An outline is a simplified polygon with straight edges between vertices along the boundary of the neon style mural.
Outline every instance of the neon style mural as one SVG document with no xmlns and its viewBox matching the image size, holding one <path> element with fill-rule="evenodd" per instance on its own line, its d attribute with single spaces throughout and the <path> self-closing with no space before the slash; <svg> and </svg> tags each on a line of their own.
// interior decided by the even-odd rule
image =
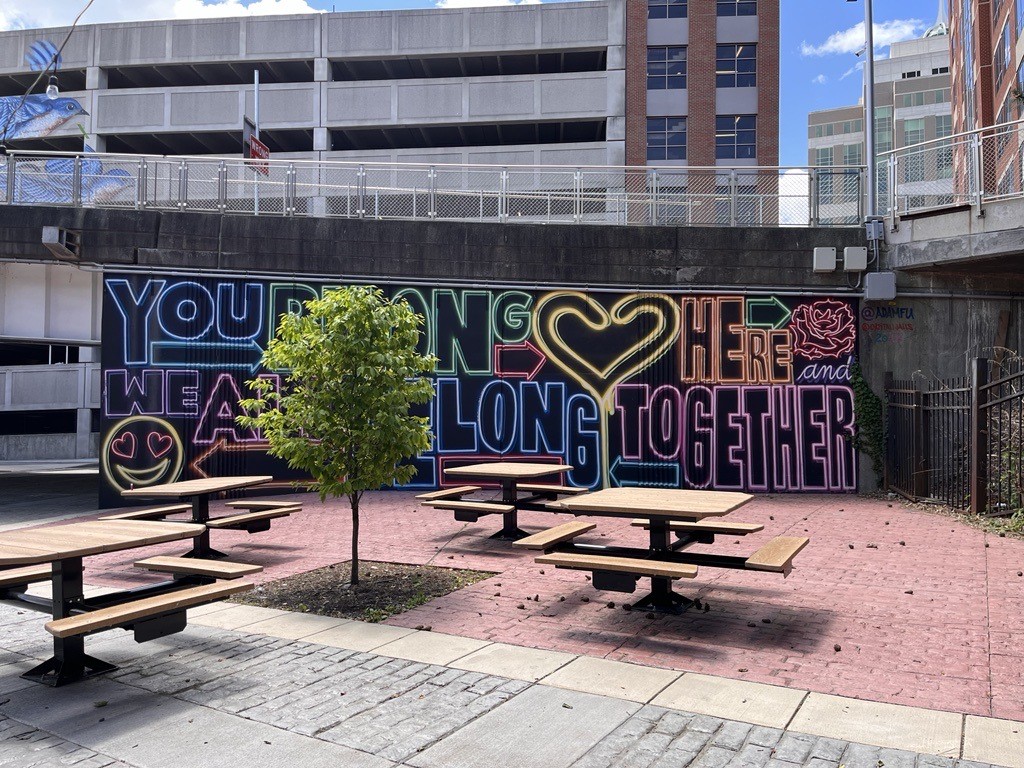
<svg viewBox="0 0 1024 768">
<path fill-rule="evenodd" d="M 601 293 L 390 286 L 384 290 L 407 301 L 425 320 L 421 348 L 438 357 L 434 399 L 427 408 L 435 438 L 431 450 L 417 458 L 416 488 L 437 487 L 447 466 L 498 457 L 559 461 L 575 466 L 565 480 L 585 487 L 644 485 L 751 490 L 756 492 L 855 491 L 858 465 L 852 443 L 855 418 L 849 368 L 857 353 L 858 308 L 851 300 L 823 297 L 673 295 L 653 292 Z M 336 286 L 327 283 L 107 274 L 104 294 L 102 504 L 120 504 L 119 490 L 172 479 L 227 474 L 272 474 L 286 487 L 296 475 L 267 453 L 260 434 L 237 427 L 238 401 L 252 376 L 280 377 L 260 367 L 261 355 L 283 313 L 302 311 L 302 302 Z"/>
</svg>

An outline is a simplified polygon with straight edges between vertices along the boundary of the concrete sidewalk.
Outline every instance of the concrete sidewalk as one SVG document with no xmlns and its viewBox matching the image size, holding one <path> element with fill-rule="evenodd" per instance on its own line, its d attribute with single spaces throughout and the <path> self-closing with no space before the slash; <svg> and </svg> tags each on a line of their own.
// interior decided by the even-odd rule
<svg viewBox="0 0 1024 768">
<path fill-rule="evenodd" d="M 167 766 L 327 766 L 449 768 L 504 765 L 527 768 L 683 767 L 712 768 L 729 765 L 774 768 L 952 768 L 987 763 L 1024 767 L 1024 723 L 877 703 L 418 630 L 219 603 L 192 612 L 186 632 L 139 646 L 121 631 L 90 638 L 88 652 L 122 667 L 110 675 L 57 690 L 23 681 L 18 675 L 49 651 L 42 615 L 0 605 L 0 765 Z"/>
</svg>

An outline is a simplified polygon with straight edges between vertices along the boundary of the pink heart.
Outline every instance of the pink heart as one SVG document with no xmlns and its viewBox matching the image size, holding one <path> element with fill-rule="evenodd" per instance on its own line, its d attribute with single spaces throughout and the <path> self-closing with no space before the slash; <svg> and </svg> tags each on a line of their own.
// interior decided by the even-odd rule
<svg viewBox="0 0 1024 768">
<path fill-rule="evenodd" d="M 172 438 L 168 435 L 162 435 L 156 432 L 150 432 L 147 437 L 147 443 L 151 453 L 154 458 L 159 458 L 166 454 L 171 449 L 173 442 Z"/>
<path fill-rule="evenodd" d="M 136 437 L 130 432 L 126 431 L 118 438 L 111 443 L 111 452 L 120 457 L 127 460 L 131 459 L 135 456 L 136 448 Z"/>
</svg>

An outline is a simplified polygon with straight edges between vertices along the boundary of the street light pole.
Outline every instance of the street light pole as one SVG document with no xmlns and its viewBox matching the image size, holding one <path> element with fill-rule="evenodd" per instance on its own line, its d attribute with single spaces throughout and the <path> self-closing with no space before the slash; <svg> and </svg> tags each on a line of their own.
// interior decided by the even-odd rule
<svg viewBox="0 0 1024 768">
<path fill-rule="evenodd" d="M 877 165 L 875 135 L 874 55 L 873 34 L 873 15 L 872 0 L 864 0 L 865 10 L 866 58 L 864 74 L 865 78 L 864 120 L 866 160 L 868 168 L 867 203 L 866 218 L 870 220 L 877 215 Z"/>
</svg>

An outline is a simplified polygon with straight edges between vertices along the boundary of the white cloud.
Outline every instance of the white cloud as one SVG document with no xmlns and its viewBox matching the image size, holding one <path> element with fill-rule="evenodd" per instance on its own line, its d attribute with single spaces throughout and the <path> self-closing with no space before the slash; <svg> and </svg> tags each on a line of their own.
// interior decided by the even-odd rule
<svg viewBox="0 0 1024 768">
<path fill-rule="evenodd" d="M 819 73 L 816 77 L 812 79 L 812 83 L 820 85 L 823 85 L 828 82 L 828 78 L 824 73 Z"/>
<path fill-rule="evenodd" d="M 440 8 L 489 7 L 519 5 L 527 5 L 540 4 L 541 0 L 436 0 L 436 6 Z"/>
<path fill-rule="evenodd" d="M 168 2 L 161 0 L 98 0 L 83 16 L 81 24 L 159 19 L 207 18 L 252 15 L 291 14 L 322 12 L 304 0 L 223 0 L 175 0 Z M 83 6 L 83 0 L 0 0 L 0 30 L 65 26 L 76 16 Z"/>
<path fill-rule="evenodd" d="M 864 67 L 864 61 L 859 61 L 847 70 L 840 76 L 839 81 L 844 80 L 852 75 L 860 73 Z"/>
<path fill-rule="evenodd" d="M 833 33 L 821 45 L 813 45 L 803 41 L 800 46 L 801 56 L 822 56 L 834 54 L 854 54 L 865 46 L 865 31 L 864 22 L 859 22 L 850 28 Z M 924 30 L 924 23 L 918 19 L 896 19 L 873 24 L 875 48 L 882 47 L 898 42 L 918 37 Z"/>
<path fill-rule="evenodd" d="M 207 3 L 202 0 L 176 0 L 172 7 L 173 18 L 211 18 L 250 15 L 296 14 L 320 12 L 312 7 L 304 0 L 256 0 L 246 5 L 238 0 L 228 0 Z"/>
</svg>

